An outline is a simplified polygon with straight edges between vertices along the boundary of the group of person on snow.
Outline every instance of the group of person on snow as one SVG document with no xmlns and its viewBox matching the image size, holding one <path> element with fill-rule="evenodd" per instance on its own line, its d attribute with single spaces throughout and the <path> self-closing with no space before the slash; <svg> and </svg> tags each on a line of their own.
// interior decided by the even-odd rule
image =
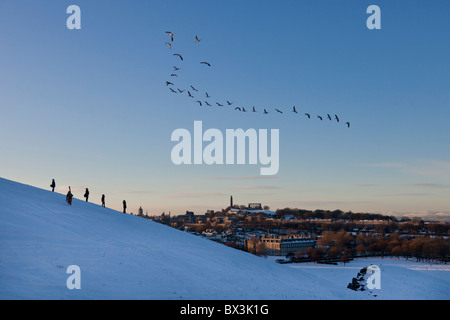
<svg viewBox="0 0 450 320">
<path fill-rule="evenodd" d="M 69 189 L 67 194 L 66 195 L 66 202 L 70 205 L 72 205 L 72 201 L 73 195 L 71 191 L 71 187 L 69 185 Z M 89 190 L 87 187 L 84 194 L 84 198 L 86 199 L 86 202 L 88 202 L 89 196 Z M 52 181 L 50 187 L 52 188 L 52 192 L 54 192 L 56 186 L 55 179 L 52 179 Z M 101 199 L 102 207 L 105 207 L 105 196 L 103 193 Z M 127 205 L 125 200 L 123 200 L 123 213 L 126 213 Z"/>
</svg>

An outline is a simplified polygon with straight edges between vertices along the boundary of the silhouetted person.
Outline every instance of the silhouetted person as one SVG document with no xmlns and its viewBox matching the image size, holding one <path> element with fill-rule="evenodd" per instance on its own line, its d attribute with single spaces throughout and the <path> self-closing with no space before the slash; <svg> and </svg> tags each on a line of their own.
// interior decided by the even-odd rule
<svg viewBox="0 0 450 320">
<path fill-rule="evenodd" d="M 52 182 L 50 186 L 52 189 L 52 191 L 53 193 L 56 186 L 55 181 L 56 180 L 52 179 Z"/>
<path fill-rule="evenodd" d="M 126 206 L 126 202 L 127 201 L 123 200 L 123 213 L 126 213 L 127 205 Z"/>
<path fill-rule="evenodd" d="M 88 202 L 89 195 L 89 191 L 87 187 L 84 195 L 85 199 L 86 197 L 86 202 Z"/>
<path fill-rule="evenodd" d="M 69 185 L 69 190 L 66 196 L 66 200 L 69 205 L 73 204 L 72 203 L 73 194 L 71 193 L 71 189 Z"/>
<path fill-rule="evenodd" d="M 105 207 L 105 195 L 103 194 L 101 198 L 102 206 L 103 207 Z"/>
</svg>

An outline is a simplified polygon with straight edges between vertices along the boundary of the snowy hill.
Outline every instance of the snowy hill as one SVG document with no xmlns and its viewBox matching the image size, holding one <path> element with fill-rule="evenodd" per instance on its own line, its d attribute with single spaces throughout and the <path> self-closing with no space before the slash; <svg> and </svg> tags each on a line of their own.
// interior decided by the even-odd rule
<svg viewBox="0 0 450 320">
<path fill-rule="evenodd" d="M 374 297 L 347 289 L 346 286 L 355 272 L 354 267 L 343 278 L 335 274 L 341 269 L 334 269 L 331 277 L 325 275 L 319 267 L 300 268 L 274 263 L 273 259 L 265 259 L 144 219 L 75 199 L 71 207 L 66 203 L 64 195 L 6 180 L 0 178 L 0 299 L 190 299 L 194 300 L 223 299 L 276 300 L 287 299 L 374 299 Z M 66 272 L 68 265 L 79 265 L 81 272 L 81 289 L 69 290 L 65 283 L 69 276 Z M 439 279 L 439 287 L 431 291 L 433 296 L 448 298 L 449 281 Z M 407 293 L 410 289 L 406 286 L 401 289 Z M 407 275 L 413 277 L 413 272 Z"/>
</svg>

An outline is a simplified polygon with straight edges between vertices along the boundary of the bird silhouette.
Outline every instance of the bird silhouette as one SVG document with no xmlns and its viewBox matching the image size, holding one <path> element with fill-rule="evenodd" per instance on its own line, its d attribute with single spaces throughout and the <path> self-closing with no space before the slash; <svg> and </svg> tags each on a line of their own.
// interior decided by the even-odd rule
<svg viewBox="0 0 450 320">
<path fill-rule="evenodd" d="M 227 102 L 228 105 L 231 105 L 234 104 L 228 101 Z"/>
<path fill-rule="evenodd" d="M 211 64 L 207 62 L 200 62 L 200 64 L 205 64 L 209 66 L 210 68 Z"/>
<path fill-rule="evenodd" d="M 189 90 L 188 92 L 188 96 L 193 98 L 193 97 L 190 92 Z"/>
<path fill-rule="evenodd" d="M 237 110 L 241 111 L 241 108 L 240 107 L 236 107 L 235 110 Z"/>
<path fill-rule="evenodd" d="M 346 123 L 349 129 L 350 126 L 350 123 L 348 122 L 346 122 Z"/>
<path fill-rule="evenodd" d="M 167 42 L 165 43 L 171 50 L 172 48 L 172 47 L 171 43 Z"/>
<path fill-rule="evenodd" d="M 256 112 L 256 110 L 254 106 L 253 107 L 252 112 Z"/>
<path fill-rule="evenodd" d="M 309 113 L 305 113 L 305 115 L 309 118 L 310 118 L 310 114 Z"/>
<path fill-rule="evenodd" d="M 166 86 L 171 85 L 172 85 L 174 84 L 168 81 L 166 81 Z"/>
<path fill-rule="evenodd" d="M 181 69 L 175 66 L 173 66 L 174 70 L 175 71 L 177 71 Z"/>
<path fill-rule="evenodd" d="M 328 113 L 327 115 L 328 119 L 331 120 L 333 119 L 331 117 Z"/>
<path fill-rule="evenodd" d="M 242 111 L 245 112 L 246 112 L 246 111 L 244 107 L 242 107 Z"/>
<path fill-rule="evenodd" d="M 211 106 L 206 100 L 205 103 L 206 105 Z"/>
<path fill-rule="evenodd" d="M 223 106 L 223 105 L 217 102 L 215 103 L 219 106 Z"/>
<path fill-rule="evenodd" d="M 190 87 L 195 91 L 199 91 L 191 85 Z"/>
<path fill-rule="evenodd" d="M 195 39 L 196 44 L 197 43 L 201 41 L 200 40 L 197 36 L 196 34 Z"/>
<path fill-rule="evenodd" d="M 180 90 L 178 87 L 177 90 L 181 93 L 182 93 L 186 90 Z"/>
<path fill-rule="evenodd" d="M 172 77 L 178 77 L 177 74 L 171 74 Z"/>
<path fill-rule="evenodd" d="M 183 56 L 182 58 L 181 54 L 174 54 L 172 55 L 177 56 L 182 60 L 183 60 Z"/>
<path fill-rule="evenodd" d="M 206 91 L 206 97 L 209 98 L 210 98 L 210 97 Z"/>
<path fill-rule="evenodd" d="M 267 109 L 264 109 L 264 114 L 267 114 L 270 113 L 265 110 Z"/>
<path fill-rule="evenodd" d="M 170 88 L 169 88 L 173 93 L 177 93 L 174 89 Z"/>
<path fill-rule="evenodd" d="M 174 39 L 174 34 L 172 32 L 168 31 L 165 32 L 171 37 L 171 41 L 175 40 Z"/>
<path fill-rule="evenodd" d="M 336 114 L 335 116 L 335 120 L 336 118 L 337 122 L 339 122 L 339 118 Z"/>
<path fill-rule="evenodd" d="M 322 117 L 318 115 L 317 117 L 321 120 L 323 120 L 323 118 Z"/>
<path fill-rule="evenodd" d="M 274 109 L 278 112 L 280 113 L 284 113 L 278 109 Z"/>
<path fill-rule="evenodd" d="M 202 102 L 197 100 L 196 103 L 197 101 L 200 105 L 201 106 L 202 106 Z"/>
<path fill-rule="evenodd" d="M 297 113 L 297 111 L 294 105 L 293 108 L 293 112 L 296 113 Z"/>
</svg>

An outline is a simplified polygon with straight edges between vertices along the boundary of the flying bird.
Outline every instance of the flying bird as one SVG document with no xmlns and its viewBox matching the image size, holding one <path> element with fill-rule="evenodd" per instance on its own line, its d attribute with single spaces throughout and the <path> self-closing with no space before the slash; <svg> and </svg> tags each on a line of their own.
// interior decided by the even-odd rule
<svg viewBox="0 0 450 320">
<path fill-rule="evenodd" d="M 168 42 L 164 43 L 168 46 L 169 46 L 170 49 L 172 49 L 172 47 L 171 43 Z"/>
<path fill-rule="evenodd" d="M 231 105 L 234 104 L 228 101 L 227 102 L 228 105 Z"/>
<path fill-rule="evenodd" d="M 199 91 L 191 85 L 190 87 L 195 91 Z"/>
<path fill-rule="evenodd" d="M 349 129 L 350 126 L 350 123 L 348 122 L 346 122 L 346 123 Z"/>
<path fill-rule="evenodd" d="M 335 116 L 335 120 L 336 118 L 337 122 L 339 122 L 339 118 L 336 114 Z"/>
<path fill-rule="evenodd" d="M 267 109 L 264 109 L 264 114 L 267 114 L 270 113 L 265 110 Z"/>
<path fill-rule="evenodd" d="M 223 106 L 223 105 L 217 102 L 215 103 L 219 106 Z"/>
<path fill-rule="evenodd" d="M 297 113 L 297 111 L 294 105 L 293 108 L 293 112 L 296 113 Z"/>
<path fill-rule="evenodd" d="M 205 101 L 206 105 L 211 106 L 207 101 Z"/>
<path fill-rule="evenodd" d="M 206 91 L 206 97 L 209 98 L 210 98 L 210 97 Z"/>
<path fill-rule="evenodd" d="M 183 57 L 179 54 L 173 54 L 174 56 L 178 56 L 182 61 L 183 59 Z"/>
<path fill-rule="evenodd" d="M 284 113 L 278 109 L 274 109 L 278 112 L 280 113 Z"/>
<path fill-rule="evenodd" d="M 242 111 L 245 112 L 246 112 L 246 111 L 244 107 L 242 107 Z"/>
<path fill-rule="evenodd" d="M 197 100 L 196 103 L 197 101 L 200 105 L 201 106 L 202 106 L 202 102 Z"/>
<path fill-rule="evenodd" d="M 318 115 L 317 117 L 321 120 L 323 120 L 323 118 L 322 117 Z"/>
<path fill-rule="evenodd" d="M 171 74 L 172 77 L 178 77 L 177 74 Z"/>
<path fill-rule="evenodd" d="M 188 92 L 188 96 L 193 98 L 193 97 L 190 92 L 189 90 Z"/>
<path fill-rule="evenodd" d="M 174 70 L 175 71 L 177 71 L 181 69 L 175 66 L 173 66 Z"/>
<path fill-rule="evenodd" d="M 309 113 L 305 113 L 305 115 L 309 118 L 310 118 L 310 114 Z"/>
<path fill-rule="evenodd" d="M 166 81 L 166 86 L 171 85 L 172 85 L 174 84 L 168 81 Z"/>
<path fill-rule="evenodd" d="M 200 62 L 200 64 L 205 64 L 209 66 L 210 68 L 211 64 L 207 62 Z"/>
<path fill-rule="evenodd" d="M 170 88 L 169 88 L 173 93 L 177 93 L 174 89 Z"/>
<path fill-rule="evenodd" d="M 252 112 L 256 112 L 256 110 L 254 106 L 253 107 Z"/>
<path fill-rule="evenodd" d="M 236 107 L 235 110 L 237 110 L 241 111 L 241 108 L 240 107 Z"/>
<path fill-rule="evenodd" d="M 196 34 L 195 39 L 196 44 L 197 43 L 201 41 L 200 40 L 197 36 Z"/>
<path fill-rule="evenodd" d="M 333 119 L 331 117 L 328 113 L 327 115 L 328 119 L 331 120 Z"/>
<path fill-rule="evenodd" d="M 174 39 L 174 36 L 172 32 L 168 31 L 165 32 L 170 36 L 171 36 L 171 41 L 175 40 Z"/>
<path fill-rule="evenodd" d="M 182 93 L 186 90 L 180 90 L 178 87 L 177 90 L 181 93 Z"/>
</svg>

